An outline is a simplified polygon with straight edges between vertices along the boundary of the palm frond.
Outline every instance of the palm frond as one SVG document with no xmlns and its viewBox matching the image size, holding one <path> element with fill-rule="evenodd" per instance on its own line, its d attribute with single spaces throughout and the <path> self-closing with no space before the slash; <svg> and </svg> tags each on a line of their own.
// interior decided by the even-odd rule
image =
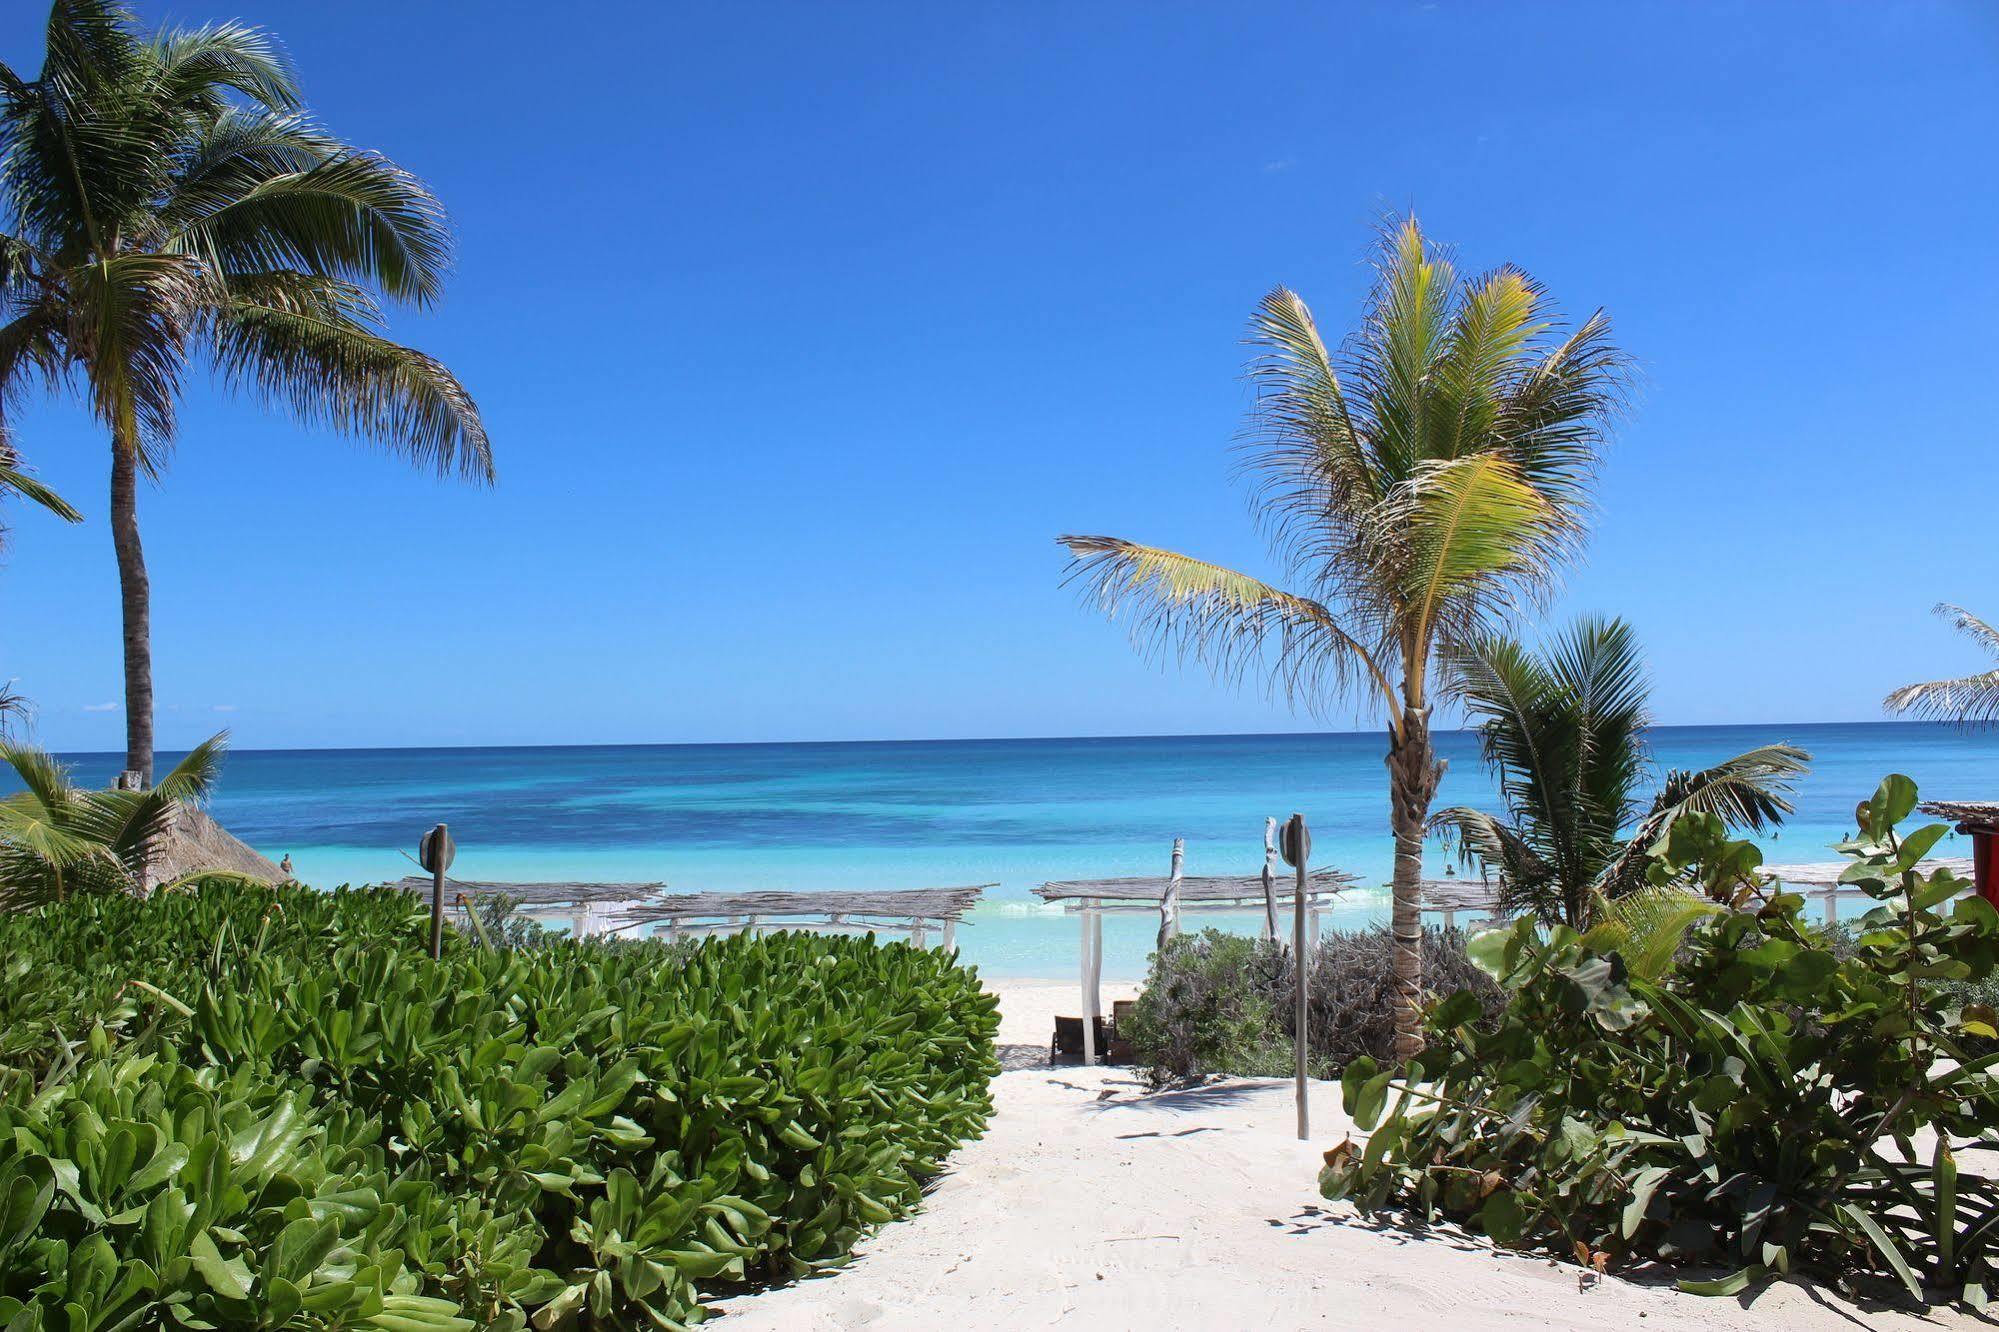
<svg viewBox="0 0 1999 1332">
<path fill-rule="evenodd" d="M 64 817 L 73 801 L 75 793 L 70 781 L 68 769 L 49 753 L 27 745 L 0 741 L 0 761 L 9 767 L 24 790 L 22 794 L 32 799 L 47 816 L 58 821 Z"/>
<path fill-rule="evenodd" d="M 1531 913 L 1544 920 L 1559 921 L 1570 919 L 1563 875 L 1543 854 L 1543 848 L 1536 845 L 1536 827 L 1515 827 L 1487 812 L 1460 806 L 1440 810 L 1431 817 L 1428 830 L 1450 851 L 1456 851 L 1460 864 L 1477 867 L 1496 884 L 1498 909 L 1506 913 Z"/>
<path fill-rule="evenodd" d="M 1540 287 L 1516 268 L 1505 267 L 1483 277 L 1465 293 L 1434 370 L 1434 405 L 1430 426 L 1436 435 L 1425 448 L 1429 457 L 1453 458 L 1486 447 L 1506 402 L 1509 372 L 1540 328 L 1535 321 L 1541 298 Z"/>
<path fill-rule="evenodd" d="M 4 421 L 0 421 L 0 496 L 15 495 L 46 510 L 64 521 L 76 523 L 82 522 L 82 515 L 57 493 L 36 479 L 21 467 L 19 457 L 11 442 L 9 431 Z"/>
<path fill-rule="evenodd" d="M 1796 782 L 1809 773 L 1810 753 L 1793 745 L 1778 743 L 1757 747 L 1700 771 L 1669 771 L 1647 819 L 1662 828 L 1684 813 L 1713 814 L 1729 827 L 1759 833 L 1778 825 L 1795 810 L 1788 797 Z"/>
<path fill-rule="evenodd" d="M 1795 809 L 1788 799 L 1797 782 L 1809 773 L 1810 753 L 1796 746 L 1778 743 L 1755 748 L 1699 771 L 1669 770 L 1649 810 L 1633 831 L 1622 853 L 1600 876 L 1599 891 L 1614 898 L 1641 891 L 1645 885 L 1644 862 L 1647 852 L 1682 814 L 1695 813 L 1717 817 L 1725 827 L 1760 833 L 1779 826 Z"/>
<path fill-rule="evenodd" d="M 1193 657 L 1224 677 L 1237 678 L 1254 663 L 1275 662 L 1276 680 L 1293 696 L 1330 682 L 1341 691 L 1360 683 L 1394 713 L 1395 691 L 1369 647 L 1347 631 L 1324 605 L 1224 567 L 1173 552 L 1112 537 L 1069 535 L 1058 538 L 1073 557 L 1067 580 L 1083 584 L 1087 597 L 1113 621 L 1131 611 L 1133 641 L 1174 656 Z"/>
<path fill-rule="evenodd" d="M 1426 461 L 1392 491 L 1370 520 L 1379 563 L 1389 569 L 1400 565 L 1396 581 L 1413 639 L 1426 644 L 1436 638 L 1467 640 L 1487 630 L 1491 617 L 1511 607 L 1517 589 L 1530 585 L 1546 572 L 1540 553 L 1557 539 L 1563 520 L 1509 460 L 1490 452 L 1446 461 Z"/>
<path fill-rule="evenodd" d="M 377 442 L 443 474 L 456 471 L 471 479 L 489 481 L 495 476 L 490 443 L 472 396 L 441 362 L 419 351 L 392 342 L 364 324 L 325 281 L 299 274 L 282 297 L 273 290 L 284 275 L 265 275 L 256 300 L 236 294 L 223 305 L 215 320 L 216 367 L 227 384 L 250 389 L 291 409 L 300 419 Z"/>
<path fill-rule="evenodd" d="M 1585 943 L 1597 952 L 1617 951 L 1630 971 L 1642 979 L 1656 980 L 1671 970 L 1687 932 L 1702 919 L 1723 912 L 1724 906 L 1681 888 L 1648 886 L 1616 899 L 1599 899 L 1596 905 L 1596 922 L 1585 936 Z"/>
<path fill-rule="evenodd" d="M 1545 498 L 1568 516 L 1567 532 L 1578 533 L 1590 506 L 1590 489 L 1613 428 L 1625 411 L 1632 380 L 1631 359 L 1614 344 L 1610 318 L 1599 309 L 1544 354 L 1516 371 L 1492 426 L 1496 444 Z"/>
<path fill-rule="evenodd" d="M 1934 613 L 1949 620 L 1954 628 L 1971 638 L 1988 652 L 1999 657 L 1999 630 L 1962 607 L 1951 603 L 1939 603 L 1934 609 Z"/>
<path fill-rule="evenodd" d="M 190 107 L 210 118 L 223 114 L 229 107 L 222 94 L 230 91 L 269 111 L 281 114 L 298 110 L 303 100 L 295 71 L 277 41 L 268 31 L 233 20 L 192 29 L 176 29 L 160 33 L 151 43 L 150 54 L 157 67 L 157 98 L 165 104 Z"/>
<path fill-rule="evenodd" d="M 1895 689 L 1884 700 L 1883 707 L 1891 714 L 1976 726 L 1999 723 L 1999 668 L 1952 679 L 1914 683 Z M 1950 620 L 1954 628 L 1976 642 L 1989 653 L 1999 657 L 1999 629 L 1961 607 L 1950 603 L 1939 603 L 1934 612 Z"/>
<path fill-rule="evenodd" d="M 1246 470 L 1258 486 L 1258 510 L 1268 532 L 1290 566 L 1327 567 L 1338 563 L 1353 535 L 1345 524 L 1328 524 L 1329 516 L 1367 509 L 1381 500 L 1385 483 L 1370 452 L 1368 438 L 1308 307 L 1297 294 L 1280 286 L 1260 301 L 1247 342 L 1258 350 L 1248 372 L 1256 393 L 1249 430 L 1243 442 Z"/>
<path fill-rule="evenodd" d="M 76 307 L 90 317 L 90 324 L 72 335 L 77 354 L 85 361 L 95 411 L 124 445 L 136 449 L 149 469 L 157 470 L 173 435 L 182 372 L 194 324 L 212 298 L 211 276 L 203 266 L 185 256 L 133 252 L 87 265 L 72 274 Z"/>
<path fill-rule="evenodd" d="M 1999 721 L 1999 669 L 1951 679 L 1910 684 L 1893 691 L 1884 701 L 1884 706 L 1890 713 L 1913 716 L 1921 720 L 1943 721 L 1971 725 L 1989 725 Z"/>
<path fill-rule="evenodd" d="M 141 791 L 121 789 L 83 793 L 69 822 L 74 830 L 106 850 L 120 862 L 134 888 L 144 883 L 148 864 L 161 840 L 170 833 L 181 805 L 199 803 L 212 789 L 228 746 L 226 730 L 197 745 L 177 766 L 154 785 Z"/>
<path fill-rule="evenodd" d="M 178 226 L 173 243 L 210 258 L 225 274 L 288 269 L 374 284 L 393 298 L 426 305 L 440 296 L 451 258 L 451 237 L 442 205 L 415 177 L 381 156 L 343 148 L 305 168 L 254 175 L 256 167 L 273 164 L 278 152 L 273 144 L 257 156 L 239 155 L 232 180 L 215 171 L 204 182 L 206 209 Z M 220 198 L 234 185 L 233 197 Z"/>
</svg>

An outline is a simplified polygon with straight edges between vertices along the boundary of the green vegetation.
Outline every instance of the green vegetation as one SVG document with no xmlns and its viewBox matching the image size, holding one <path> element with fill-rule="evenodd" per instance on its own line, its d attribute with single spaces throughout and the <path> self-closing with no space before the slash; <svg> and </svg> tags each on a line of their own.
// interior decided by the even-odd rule
<svg viewBox="0 0 1999 1332">
<path fill-rule="evenodd" d="M 1271 1077 L 1292 1075 L 1296 972 L 1289 949 L 1279 943 L 1209 930 L 1173 938 L 1152 960 L 1147 981 L 1129 1021 L 1119 1025 L 1151 1083 L 1164 1086 L 1207 1074 Z M 1391 1059 L 1394 1045 L 1393 938 L 1385 928 L 1332 933 L 1321 939 L 1312 957 L 1308 1059 L 1313 1077 L 1334 1077 L 1357 1056 Z M 1461 932 L 1429 928 L 1423 938 L 1425 977 L 1435 995 L 1470 989 L 1495 1016 L 1506 1000 L 1500 988 L 1467 958 Z"/>
<path fill-rule="evenodd" d="M 1919 718 L 1977 725 L 1999 722 L 1999 668 L 1957 678 L 1911 684 L 1893 691 L 1883 702 L 1890 713 L 1914 715 Z M 1937 614 L 1951 620 L 1954 627 L 1994 657 L 1999 657 L 1999 630 L 1956 604 L 1942 603 L 1934 607 Z"/>
<path fill-rule="evenodd" d="M 211 789 L 225 749 L 226 732 L 197 745 L 161 782 L 146 790 L 85 790 L 72 785 L 67 770 L 47 753 L 0 740 L 0 762 L 7 764 L 25 789 L 0 801 L 0 912 L 24 910 L 81 893 L 106 892 L 141 893 L 147 885 L 147 858 L 170 824 L 177 801 L 199 802 Z"/>
<path fill-rule="evenodd" d="M 489 479 L 493 471 L 486 434 L 470 395 L 441 363 L 382 335 L 384 301 L 426 305 L 439 298 L 452 247 L 442 206 L 419 181 L 389 160 L 343 143 L 307 118 L 294 74 L 269 34 L 235 22 L 142 35 L 126 7 L 108 0 L 56 0 L 49 16 L 43 70 L 32 80 L 0 66 L 0 395 L 19 393 L 32 381 L 55 391 L 74 387 L 111 438 L 111 521 L 124 613 L 127 767 L 151 781 L 153 760 L 150 587 L 137 521 L 137 479 L 161 474 L 175 441 L 181 382 L 204 362 L 224 385 L 288 408 L 303 420 L 365 437 L 442 471 Z"/>
<path fill-rule="evenodd" d="M 1727 827 L 1761 832 L 1778 825 L 1792 809 L 1786 798 L 1794 781 L 1807 772 L 1808 753 L 1783 743 L 1761 746 L 1700 771 L 1669 771 L 1647 806 L 1639 793 L 1649 766 L 1643 735 L 1651 723 L 1647 702 L 1649 690 L 1634 634 L 1623 620 L 1584 617 L 1538 653 L 1507 636 L 1484 637 L 1450 651 L 1451 688 L 1478 730 L 1483 757 L 1495 770 L 1507 818 L 1460 806 L 1440 811 L 1431 822 L 1497 882 L 1507 914 L 1533 913 L 1544 921 L 1584 929 L 1601 919 L 1605 904 L 1646 889 L 1646 851 L 1681 814 L 1712 813 Z"/>
<path fill-rule="evenodd" d="M 1465 1221 L 1504 1245 L 1547 1249 L 1600 1267 L 1644 1257 L 1733 1269 L 1688 1288 L 1730 1294 L 1773 1271 L 1898 1282 L 1911 1296 L 1985 1304 L 1999 1216 L 1999 1180 L 1959 1171 L 1954 1151 L 1999 1132 L 1999 1056 L 1972 1051 L 1999 1035 L 1999 1014 L 1963 997 L 1965 986 L 1988 983 L 1999 960 L 1999 913 L 1946 869 L 1926 874 L 1915 868 L 1948 830 L 1940 823 L 1897 834 L 1917 802 L 1914 783 L 1894 775 L 1859 807 L 1846 878 L 1876 900 L 1848 956 L 1800 919 L 1804 899 L 1785 892 L 1694 924 L 1671 971 L 1648 981 L 1592 937 L 1526 920 L 1473 940 L 1472 952 L 1512 996 L 1496 1029 L 1479 1028 L 1480 1005 L 1469 993 L 1451 997 L 1428 1014 L 1434 1041 L 1401 1077 L 1363 1058 L 1344 1074 L 1347 1107 L 1370 1138 L 1329 1151 L 1321 1182 L 1327 1196 Z M 1712 815 L 1687 815 L 1657 850 L 1660 878 L 1686 870 L 1682 852 L 1699 846 L 1717 881 L 1755 873 L 1754 847 L 1716 840 Z"/>
<path fill-rule="evenodd" d="M 1402 1058 L 1418 1051 L 1423 990 L 1419 896 L 1428 815 L 1442 772 L 1429 732 L 1439 646 L 1487 633 L 1540 588 L 1580 543 L 1599 448 L 1621 392 L 1625 364 L 1601 311 L 1564 333 L 1546 291 L 1512 266 L 1466 281 L 1411 218 L 1385 234 L 1375 289 L 1358 331 L 1335 353 L 1326 346 L 1303 299 L 1282 287 L 1264 297 L 1250 336 L 1263 354 L 1249 371 L 1257 387 L 1249 465 L 1260 484 L 1257 504 L 1294 591 L 1187 556 L 1113 537 L 1064 536 L 1081 576 L 1108 614 L 1139 608 L 1138 630 L 1165 650 L 1193 655 L 1226 676 L 1264 661 L 1288 696 L 1317 705 L 1340 693 L 1379 709 L 1389 729 L 1397 1043 Z"/>
<path fill-rule="evenodd" d="M 140 1327 L 366 1327 L 401 1332 L 474 1328 L 676 1327 L 702 1320 L 701 1291 L 807 1274 L 841 1262 L 863 1231 L 911 1209 L 949 1151 L 983 1131 L 997 1017 L 975 976 L 936 951 L 795 933 L 607 949 L 553 938 L 527 950 L 491 950 L 454 937 L 441 963 L 425 958 L 422 906 L 391 890 L 329 893 L 218 884 L 145 898 L 94 894 L 0 919 L 0 1322 L 11 1331 Z"/>
</svg>

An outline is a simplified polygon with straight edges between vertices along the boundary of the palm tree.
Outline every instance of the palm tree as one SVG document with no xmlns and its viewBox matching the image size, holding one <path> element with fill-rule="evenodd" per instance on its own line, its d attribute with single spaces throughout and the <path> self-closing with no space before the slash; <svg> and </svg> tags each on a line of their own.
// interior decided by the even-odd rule
<svg viewBox="0 0 1999 1332">
<path fill-rule="evenodd" d="M 212 789 L 227 742 L 223 732 L 198 745 L 165 778 L 145 791 L 121 790 L 96 791 L 75 787 L 67 770 L 44 751 L 0 741 L 0 760 L 10 767 L 24 790 L 0 802 L 0 910 L 24 910 L 82 892 L 143 892 L 154 848 L 170 828 L 179 803 L 200 801 Z"/>
<path fill-rule="evenodd" d="M 137 519 L 138 478 L 159 476 L 175 439 L 175 413 L 185 374 L 205 361 L 224 387 L 251 392 L 307 421 L 372 439 L 436 469 L 488 480 L 493 472 L 487 437 L 472 398 L 440 362 L 383 336 L 383 301 L 428 305 L 439 295 L 451 248 L 444 210 L 422 183 L 383 157 L 345 145 L 304 116 L 295 76 L 266 32 L 234 23 L 141 36 L 129 11 L 110 0 L 56 0 L 48 22 L 44 66 L 34 81 L 0 66 L 0 398 L 28 378 L 54 389 L 74 385 L 111 438 L 111 523 L 123 604 L 128 770 L 150 782 L 153 748 L 149 583 Z"/>
<path fill-rule="evenodd" d="M 1598 922 L 1604 904 L 1645 890 L 1644 853 L 1680 814 L 1712 814 L 1727 827 L 1760 832 L 1777 825 L 1793 810 L 1786 796 L 1807 769 L 1808 753 L 1786 744 L 1763 745 L 1699 771 L 1669 770 L 1648 803 L 1641 792 L 1651 767 L 1643 735 L 1650 724 L 1648 687 L 1634 633 L 1623 620 L 1584 617 L 1537 654 L 1508 636 L 1493 636 L 1458 645 L 1449 655 L 1450 688 L 1477 727 L 1484 760 L 1496 770 L 1506 817 L 1464 807 L 1442 810 L 1431 822 L 1498 881 L 1503 908 L 1584 930 Z"/>
<path fill-rule="evenodd" d="M 1906 685 L 1890 693 L 1884 701 L 1885 710 L 1897 714 L 1911 714 L 1922 719 L 1950 721 L 1968 725 L 1983 725 L 1999 721 L 1999 668 L 1957 678 Z M 1942 602 L 1934 608 L 1936 614 L 1950 619 L 1955 627 L 1995 657 L 1999 657 L 1999 630 L 1961 607 Z"/>
<path fill-rule="evenodd" d="M 1391 822 L 1395 841 L 1393 920 L 1398 1058 L 1421 1050 L 1418 1010 L 1423 997 L 1419 895 L 1428 812 L 1443 771 L 1431 743 L 1432 677 L 1439 645 L 1479 635 L 1536 594 L 1579 542 L 1600 447 L 1621 391 L 1625 367 L 1602 311 L 1561 333 L 1544 289 L 1512 266 L 1465 280 L 1411 218 L 1385 229 L 1374 289 L 1358 331 L 1335 353 L 1326 347 L 1302 298 L 1281 287 L 1264 298 L 1253 320 L 1251 379 L 1258 389 L 1247 447 L 1261 514 L 1293 590 L 1155 546 L 1102 536 L 1063 536 L 1079 576 L 1108 614 L 1136 609 L 1135 635 L 1170 652 L 1193 656 L 1224 677 L 1262 666 L 1288 697 L 1316 706 L 1342 695 L 1381 710 L 1387 724 Z"/>
</svg>

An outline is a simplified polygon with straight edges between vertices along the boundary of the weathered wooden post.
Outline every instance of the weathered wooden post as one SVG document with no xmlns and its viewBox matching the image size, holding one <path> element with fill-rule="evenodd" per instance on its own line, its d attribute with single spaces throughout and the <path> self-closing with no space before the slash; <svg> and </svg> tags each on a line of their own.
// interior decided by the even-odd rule
<svg viewBox="0 0 1999 1332">
<path fill-rule="evenodd" d="M 1160 923 L 1156 950 L 1163 952 L 1168 941 L 1179 933 L 1180 895 L 1184 853 L 1184 838 L 1175 838 L 1172 843 L 1171 862 L 1169 883 L 1160 905 Z"/>
<path fill-rule="evenodd" d="M 1274 881 L 1277 853 L 1275 844 L 1278 822 L 1275 817 L 1266 817 L 1264 848 L 1265 853 L 1261 879 L 1265 903 L 1265 920 L 1264 937 L 1274 943 L 1278 937 L 1277 908 Z"/>
<path fill-rule="evenodd" d="M 433 886 L 430 939 L 430 953 L 433 959 L 441 959 L 444 922 L 444 897 L 446 872 L 455 856 L 455 846 L 445 823 L 439 823 L 419 841 L 419 864 L 433 875 Z M 476 904 L 468 904 L 468 910 L 476 910 Z"/>
<path fill-rule="evenodd" d="M 1083 903 L 1082 924 L 1082 964 L 1084 999 L 1083 1034 L 1084 1065 L 1093 1066 L 1099 1061 L 1096 1044 L 1096 1028 L 1101 1012 L 1101 978 L 1102 944 L 1101 922 L 1098 899 L 1085 899 Z"/>
<path fill-rule="evenodd" d="M 1286 823 L 1281 846 L 1283 859 L 1295 869 L 1293 958 L 1296 977 L 1294 1016 L 1295 1087 L 1298 1134 L 1300 1140 L 1309 1139 L 1308 1067 L 1309 1035 L 1309 979 L 1312 960 L 1307 939 L 1307 864 L 1312 844 L 1303 814 L 1294 813 Z"/>
</svg>

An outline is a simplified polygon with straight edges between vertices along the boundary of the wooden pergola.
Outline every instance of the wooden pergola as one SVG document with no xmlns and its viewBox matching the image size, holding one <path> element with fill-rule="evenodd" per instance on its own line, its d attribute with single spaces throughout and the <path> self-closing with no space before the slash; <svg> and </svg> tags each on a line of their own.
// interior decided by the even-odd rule
<svg viewBox="0 0 1999 1332">
<path fill-rule="evenodd" d="M 1264 875 L 1207 877 L 1169 876 L 1050 881 L 1032 891 L 1045 902 L 1064 904 L 1065 912 L 1078 916 L 1081 941 L 1081 980 L 1084 1004 L 1083 1043 L 1085 1064 L 1096 1063 L 1096 1024 L 1101 1017 L 1102 917 L 1108 914 L 1159 914 L 1161 943 L 1178 933 L 1183 913 L 1263 912 L 1265 938 L 1277 937 L 1276 911 L 1297 908 L 1297 894 L 1291 874 Z M 1319 912 L 1358 877 L 1332 868 L 1309 872 L 1303 905 L 1308 914 L 1310 936 L 1318 937 Z"/>
<path fill-rule="evenodd" d="M 517 903 L 529 917 L 569 916 L 572 936 L 580 938 L 607 932 L 618 909 L 634 907 L 664 891 L 664 882 L 627 883 L 462 881 L 447 877 L 445 882 L 455 893 L 455 904 L 467 910 L 480 897 L 504 897 Z M 396 886 L 407 893 L 427 895 L 433 890 L 432 878 L 410 876 L 399 881 Z"/>
<path fill-rule="evenodd" d="M 826 932 L 907 932 L 912 945 L 923 948 L 934 931 L 943 949 L 954 948 L 957 925 L 986 890 L 997 884 L 872 891 L 761 891 L 730 893 L 715 892 L 668 894 L 630 905 L 616 916 L 613 931 L 664 924 L 670 936 L 795 928 Z"/>
</svg>

